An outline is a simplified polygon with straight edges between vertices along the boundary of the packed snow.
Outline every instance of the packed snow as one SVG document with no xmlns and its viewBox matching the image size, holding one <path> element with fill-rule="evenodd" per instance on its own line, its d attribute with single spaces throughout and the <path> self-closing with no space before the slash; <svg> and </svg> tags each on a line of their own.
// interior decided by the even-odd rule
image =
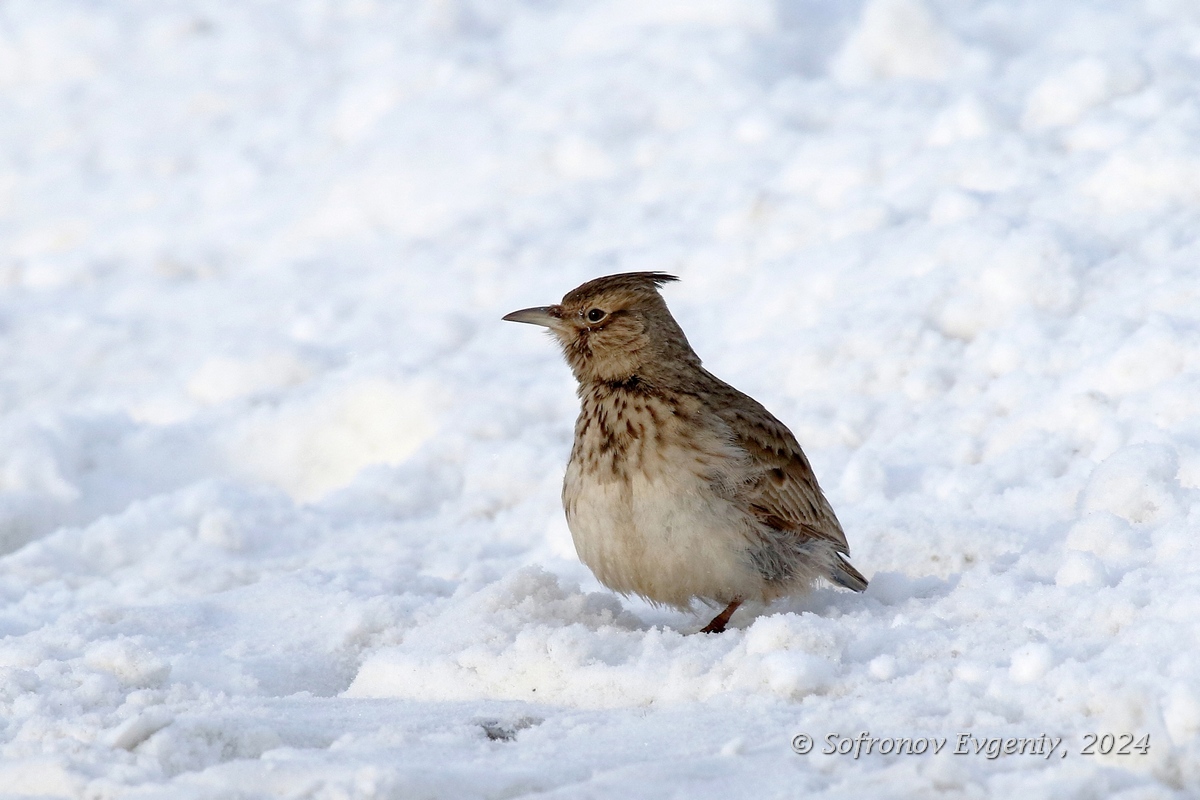
<svg viewBox="0 0 1200 800">
<path fill-rule="evenodd" d="M 1185 798 L 1200 788 L 1200 7 L 1192 0 L 396 0 L 6 0 L 0 11 L 0 795 L 73 798 L 943 797 Z M 762 401 L 798 435 L 847 531 L 855 564 L 872 582 L 863 596 L 830 587 L 771 607 L 740 610 L 724 635 L 696 634 L 713 610 L 687 614 L 611 594 L 577 561 L 558 499 L 576 411 L 573 380 L 549 339 L 501 315 L 551 301 L 593 276 L 646 268 L 680 275 L 664 296 L 709 370 Z"/>
</svg>

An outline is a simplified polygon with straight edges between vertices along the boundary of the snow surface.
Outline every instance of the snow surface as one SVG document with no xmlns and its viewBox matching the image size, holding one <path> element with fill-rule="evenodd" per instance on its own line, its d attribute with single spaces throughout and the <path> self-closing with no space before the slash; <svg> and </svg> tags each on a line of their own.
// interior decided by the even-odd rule
<svg viewBox="0 0 1200 800">
<path fill-rule="evenodd" d="M 779 0 L 329 0 L 5 0 L 0 8 L 0 794 L 80 798 L 880 797 L 1167 798 L 1200 792 L 1200 208 L 1200 6 L 1191 0 Z M 604 273 L 663 268 L 683 277 L 665 296 L 709 368 L 771 407 L 804 443 L 872 587 L 862 596 L 829 588 L 776 607 L 739 612 L 725 635 L 695 636 L 704 619 L 609 594 L 576 561 L 557 497 L 576 410 L 571 377 L 546 337 L 498 319 Z M 825 735 L 950 738 L 939 755 L 824 755 Z M 958 737 L 1061 737 L 1068 757 L 952 755 Z M 1086 734 L 1150 734 L 1149 754 L 1083 756 Z M 814 753 L 791 752 L 798 733 L 815 737 Z"/>
</svg>

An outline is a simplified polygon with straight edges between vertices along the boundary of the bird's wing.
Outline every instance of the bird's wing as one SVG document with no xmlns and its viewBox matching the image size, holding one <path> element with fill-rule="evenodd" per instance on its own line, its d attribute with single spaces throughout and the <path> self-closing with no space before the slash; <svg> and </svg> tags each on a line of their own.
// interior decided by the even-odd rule
<svg viewBox="0 0 1200 800">
<path fill-rule="evenodd" d="M 731 430 L 738 445 L 748 454 L 750 465 L 749 478 L 738 493 L 751 512 L 765 524 L 778 530 L 792 531 L 805 538 L 820 538 L 832 542 L 839 553 L 850 554 L 846 536 L 832 508 L 821 491 L 808 460 L 790 430 L 753 399 L 728 387 L 739 396 L 737 404 L 726 404 L 718 413 Z"/>
</svg>

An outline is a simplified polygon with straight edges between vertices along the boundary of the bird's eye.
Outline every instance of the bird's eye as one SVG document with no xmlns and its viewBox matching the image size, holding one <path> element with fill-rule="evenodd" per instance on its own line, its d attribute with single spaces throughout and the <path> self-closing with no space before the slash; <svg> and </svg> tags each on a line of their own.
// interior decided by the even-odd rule
<svg viewBox="0 0 1200 800">
<path fill-rule="evenodd" d="M 606 316 L 606 312 L 598 308 L 593 308 L 589 311 L 588 311 L 586 316 L 589 322 L 595 323 L 601 321 Z"/>
</svg>

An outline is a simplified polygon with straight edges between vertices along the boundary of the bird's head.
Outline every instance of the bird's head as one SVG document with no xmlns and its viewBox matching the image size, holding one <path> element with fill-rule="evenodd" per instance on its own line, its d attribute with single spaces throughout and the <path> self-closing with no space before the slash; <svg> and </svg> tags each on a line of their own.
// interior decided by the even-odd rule
<svg viewBox="0 0 1200 800">
<path fill-rule="evenodd" d="M 540 325 L 548 328 L 558 341 L 579 384 L 626 381 L 635 377 L 652 383 L 670 379 L 673 370 L 699 367 L 700 363 L 679 326 L 671 315 L 658 290 L 663 284 L 678 280 L 675 276 L 658 272 L 634 272 L 601 277 L 588 282 L 567 293 L 560 304 L 519 310 L 504 316 L 504 320 Z"/>
</svg>

